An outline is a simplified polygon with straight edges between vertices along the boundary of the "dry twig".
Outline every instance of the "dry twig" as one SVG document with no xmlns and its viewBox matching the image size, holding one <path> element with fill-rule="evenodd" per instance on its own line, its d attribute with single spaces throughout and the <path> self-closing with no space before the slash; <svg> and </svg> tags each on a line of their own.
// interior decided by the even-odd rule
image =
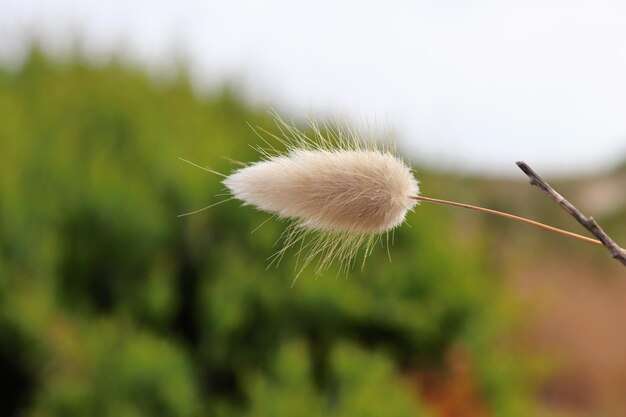
<svg viewBox="0 0 626 417">
<path fill-rule="evenodd" d="M 581 224 L 590 232 L 599 239 L 603 246 L 607 248 L 613 257 L 626 266 L 626 251 L 617 244 L 598 224 L 592 217 L 586 217 L 575 207 L 546 182 L 531 168 L 524 161 L 519 161 L 515 164 L 530 178 L 531 185 L 535 185 L 545 192 L 558 204 Z"/>
</svg>

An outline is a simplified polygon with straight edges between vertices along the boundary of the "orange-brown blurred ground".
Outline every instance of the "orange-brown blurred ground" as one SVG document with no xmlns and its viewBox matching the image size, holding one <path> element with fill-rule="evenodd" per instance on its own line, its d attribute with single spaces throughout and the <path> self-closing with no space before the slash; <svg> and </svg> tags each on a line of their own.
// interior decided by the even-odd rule
<svg viewBox="0 0 626 417">
<path fill-rule="evenodd" d="M 539 354 L 544 354 L 553 361 L 555 368 L 553 375 L 544 384 L 539 394 L 541 401 L 550 408 L 569 412 L 573 415 L 599 415 L 611 417 L 626 416 L 626 270 L 608 257 L 606 261 L 615 263 L 615 268 L 600 272 L 588 264 L 572 259 L 547 259 L 543 256 L 525 269 L 519 269 L 511 275 L 510 284 L 520 296 L 533 307 L 532 318 L 528 324 L 524 336 L 529 347 Z"/>
</svg>

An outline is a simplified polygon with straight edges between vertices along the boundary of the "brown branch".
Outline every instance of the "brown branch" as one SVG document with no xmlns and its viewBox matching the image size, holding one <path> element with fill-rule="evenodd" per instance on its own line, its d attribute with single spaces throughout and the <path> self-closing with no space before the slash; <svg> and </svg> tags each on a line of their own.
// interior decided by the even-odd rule
<svg viewBox="0 0 626 417">
<path fill-rule="evenodd" d="M 598 224 L 592 217 L 586 217 L 575 207 L 555 190 L 546 182 L 531 168 L 523 161 L 515 162 L 521 170 L 530 178 L 531 185 L 535 185 L 545 192 L 558 204 L 581 224 L 590 232 L 599 239 L 602 243 L 609 251 L 613 257 L 626 266 L 626 251 L 622 248 L 612 239 L 608 235 Z"/>
</svg>

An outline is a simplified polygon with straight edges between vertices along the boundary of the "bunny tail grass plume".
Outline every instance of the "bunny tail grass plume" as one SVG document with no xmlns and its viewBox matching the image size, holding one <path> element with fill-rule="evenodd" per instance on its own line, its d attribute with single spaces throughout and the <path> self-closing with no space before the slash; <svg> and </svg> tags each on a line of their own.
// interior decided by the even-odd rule
<svg viewBox="0 0 626 417">
<path fill-rule="evenodd" d="M 342 268 L 347 269 L 352 266 L 360 248 L 364 247 L 364 259 L 370 254 L 373 246 L 383 234 L 402 224 L 408 211 L 414 207 L 416 200 L 411 198 L 419 193 L 418 183 L 405 163 L 373 141 L 363 142 L 355 132 L 325 125 L 321 130 L 315 122 L 310 122 L 311 137 L 275 116 L 283 137 L 273 136 L 287 146 L 284 154 L 274 151 L 261 150 L 265 159 L 235 171 L 223 181 L 234 198 L 293 222 L 284 234 L 285 245 L 274 256 L 272 262 L 279 261 L 287 249 L 294 246 L 299 247 L 296 255 L 303 257 L 303 268 L 318 258 L 316 273 L 320 273 L 334 260 L 338 260 Z"/>
</svg>

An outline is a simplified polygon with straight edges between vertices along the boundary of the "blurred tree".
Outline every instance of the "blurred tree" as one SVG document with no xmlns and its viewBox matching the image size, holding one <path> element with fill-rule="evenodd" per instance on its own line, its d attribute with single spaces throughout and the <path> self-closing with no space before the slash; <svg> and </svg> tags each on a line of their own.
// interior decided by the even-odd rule
<svg viewBox="0 0 626 417">
<path fill-rule="evenodd" d="M 218 178 L 177 161 L 179 155 L 226 173 L 232 168 L 221 156 L 247 161 L 258 158 L 248 145 L 256 140 L 246 122 L 272 128 L 266 112 L 249 107 L 229 88 L 198 99 L 184 76 L 169 82 L 149 78 L 143 71 L 113 60 L 96 68 L 77 58 L 54 61 L 35 46 L 18 71 L 0 71 L 0 155 L 0 343 L 1 415 L 45 416 L 184 416 L 207 415 L 273 416 L 314 415 L 349 416 L 386 415 L 430 415 L 434 411 L 407 382 L 423 371 L 447 373 L 446 354 L 459 345 L 466 346 L 476 388 L 474 395 L 495 416 L 527 415 L 529 395 L 522 367 L 499 349 L 498 330 L 510 324 L 503 296 L 484 263 L 485 253 L 480 242 L 462 242 L 441 210 L 420 206 L 405 227 L 395 232 L 391 263 L 382 248 L 368 261 L 363 272 L 356 272 L 346 279 L 335 279 L 333 270 L 318 280 L 307 270 L 291 289 L 296 261 L 288 256 L 278 268 L 266 271 L 266 261 L 284 226 L 272 220 L 251 234 L 268 216 L 230 202 L 182 220 L 175 215 L 215 202 L 221 188 Z"/>
</svg>

